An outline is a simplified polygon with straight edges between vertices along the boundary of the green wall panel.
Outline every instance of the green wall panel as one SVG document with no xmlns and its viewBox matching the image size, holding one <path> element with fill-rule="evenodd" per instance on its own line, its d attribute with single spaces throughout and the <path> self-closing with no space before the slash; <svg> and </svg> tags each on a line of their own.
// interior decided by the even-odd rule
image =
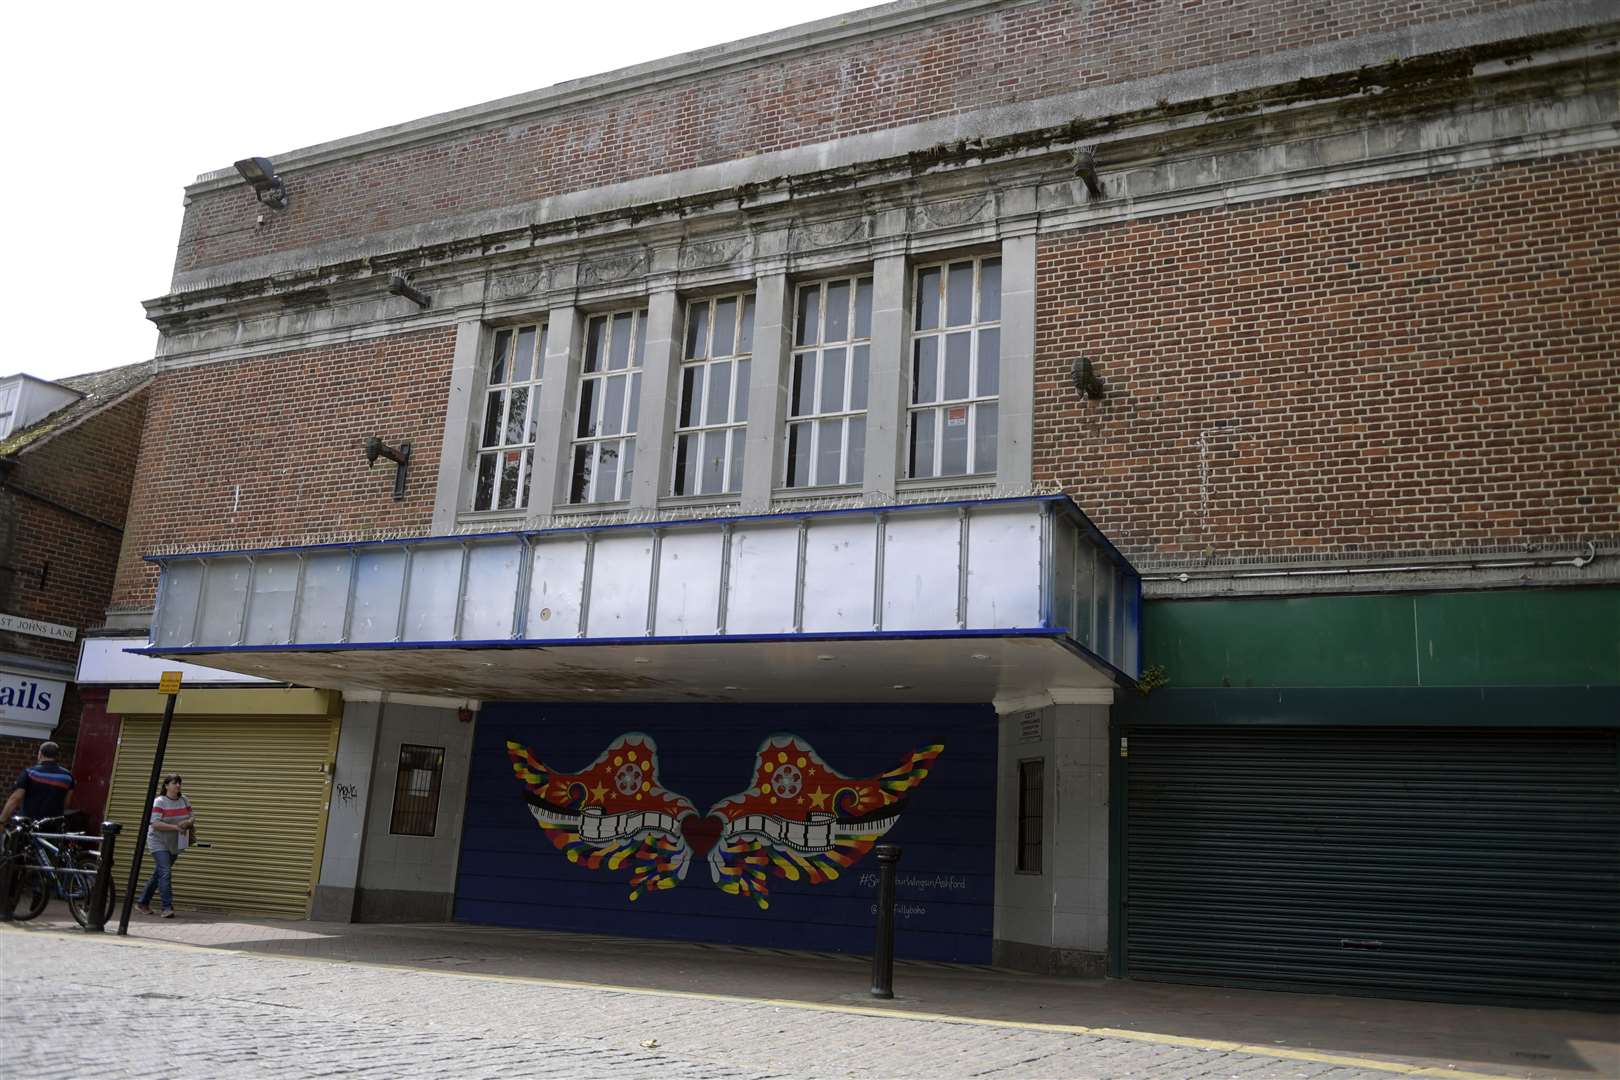
<svg viewBox="0 0 1620 1080">
<path fill-rule="evenodd" d="M 1504 590 L 1451 593 L 1146 602 L 1143 609 L 1143 664 L 1164 666 L 1171 687 L 1356 687 L 1620 685 L 1620 588 L 1544 590 Z"/>
</svg>

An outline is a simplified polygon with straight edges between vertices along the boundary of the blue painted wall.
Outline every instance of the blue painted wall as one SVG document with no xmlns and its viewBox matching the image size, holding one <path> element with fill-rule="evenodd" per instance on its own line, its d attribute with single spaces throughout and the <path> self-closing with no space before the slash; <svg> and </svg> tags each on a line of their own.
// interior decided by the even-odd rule
<svg viewBox="0 0 1620 1080">
<path fill-rule="evenodd" d="M 897 955 L 910 958 L 977 963 L 989 962 L 993 906 L 996 722 L 990 706 L 794 706 L 704 705 L 608 706 L 490 703 L 479 718 L 472 760 L 455 910 L 457 920 L 475 923 L 788 948 L 868 953 L 872 942 L 877 862 L 872 854 L 835 880 L 817 885 L 771 877 L 769 910 L 760 911 L 751 899 L 725 894 L 713 883 L 706 859 L 695 858 L 682 884 L 629 901 L 628 871 L 592 870 L 571 863 L 553 847 L 532 816 L 506 753 L 506 740 L 521 742 L 549 767 L 568 773 L 581 772 L 619 735 L 639 730 L 657 742 L 662 787 L 692 799 L 700 812 L 751 784 L 756 751 L 767 736 L 781 731 L 799 735 L 832 768 L 850 777 L 869 777 L 898 766 L 912 751 L 940 741 L 946 746 L 899 821 L 882 839 L 903 846 L 897 912 Z"/>
</svg>

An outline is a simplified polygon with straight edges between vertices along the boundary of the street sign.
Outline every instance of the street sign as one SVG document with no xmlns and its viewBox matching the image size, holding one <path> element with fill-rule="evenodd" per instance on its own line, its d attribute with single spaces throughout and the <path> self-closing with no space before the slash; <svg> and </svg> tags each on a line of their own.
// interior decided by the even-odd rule
<svg viewBox="0 0 1620 1080">
<path fill-rule="evenodd" d="M 159 693 L 170 695 L 178 694 L 181 688 L 182 673 L 177 671 L 166 671 L 161 674 L 159 684 Z"/>
</svg>

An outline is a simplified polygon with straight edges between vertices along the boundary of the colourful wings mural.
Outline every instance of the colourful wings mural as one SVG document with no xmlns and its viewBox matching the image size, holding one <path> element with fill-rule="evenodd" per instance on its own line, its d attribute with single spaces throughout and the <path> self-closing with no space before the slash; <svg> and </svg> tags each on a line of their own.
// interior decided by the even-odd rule
<svg viewBox="0 0 1620 1080">
<path fill-rule="evenodd" d="M 631 868 L 631 901 L 650 890 L 671 888 L 685 878 L 693 856 L 707 859 L 713 880 L 725 893 L 752 898 L 761 910 L 769 908 L 769 877 L 818 884 L 833 880 L 864 857 L 897 820 L 944 747 L 941 743 L 918 749 L 892 770 L 866 779 L 851 778 L 827 765 L 808 742 L 790 733 L 767 737 L 756 752 L 751 786 L 716 803 L 700 818 L 692 801 L 659 785 L 656 747 L 650 735 L 629 733 L 620 736 L 581 774 L 562 774 L 546 767 L 523 745 L 508 740 L 507 751 L 536 821 L 569 860 L 594 870 Z"/>
</svg>

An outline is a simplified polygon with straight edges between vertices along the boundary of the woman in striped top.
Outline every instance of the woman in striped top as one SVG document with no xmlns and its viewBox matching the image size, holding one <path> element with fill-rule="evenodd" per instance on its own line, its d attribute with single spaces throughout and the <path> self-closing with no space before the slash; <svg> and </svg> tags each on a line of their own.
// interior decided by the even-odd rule
<svg viewBox="0 0 1620 1080">
<path fill-rule="evenodd" d="M 191 806 L 182 793 L 182 777 L 175 772 L 164 777 L 162 791 L 152 804 L 147 840 L 148 850 L 154 862 L 154 872 L 141 893 L 137 907 L 144 914 L 153 914 L 150 905 L 155 890 L 160 892 L 162 903 L 161 918 L 173 918 L 172 868 L 183 846 L 181 837 L 190 835 L 194 822 Z"/>
</svg>

